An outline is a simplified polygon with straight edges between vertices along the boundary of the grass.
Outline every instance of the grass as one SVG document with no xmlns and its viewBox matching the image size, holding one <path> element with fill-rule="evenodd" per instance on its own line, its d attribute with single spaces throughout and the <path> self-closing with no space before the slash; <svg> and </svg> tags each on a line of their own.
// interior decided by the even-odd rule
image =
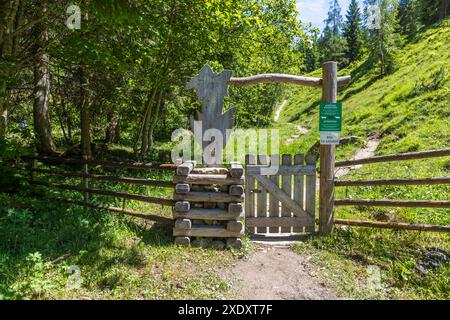
<svg viewBox="0 0 450 320">
<path fill-rule="evenodd" d="M 0 292 L 0 299 L 221 299 L 227 297 L 231 285 L 217 271 L 229 265 L 243 255 L 245 251 L 220 251 L 209 249 L 179 247 L 174 245 L 171 227 L 101 210 L 85 210 L 79 207 L 62 205 L 55 201 L 49 201 L 48 197 L 78 198 L 76 193 L 51 191 L 39 188 L 19 194 L 0 194 Z M 97 182 L 94 186 L 111 190 L 163 197 L 170 196 L 170 190 L 134 186 L 104 185 Z M 170 208 L 128 201 L 125 208 L 167 216 L 171 215 Z M 141 171 L 134 172 L 134 176 L 156 179 L 168 179 L 168 173 Z M 79 289 L 67 286 L 75 280 L 68 270 L 71 265 L 80 269 L 81 280 Z M 101 197 L 93 197 L 91 200 L 121 207 L 124 203 Z M 123 170 L 115 170 L 112 174 L 133 175 Z M 69 179 L 63 182 L 69 184 L 77 184 Z M 60 182 L 56 177 L 51 182 Z"/>
<path fill-rule="evenodd" d="M 344 110 L 343 136 L 357 136 L 359 141 L 337 148 L 337 160 L 347 159 L 372 136 L 379 136 L 382 142 L 375 153 L 379 155 L 446 148 L 450 147 L 449 129 L 450 79 L 448 66 L 450 62 L 450 40 L 447 36 L 450 30 L 448 23 L 444 22 L 417 35 L 415 40 L 407 45 L 399 55 L 398 68 L 394 73 L 381 79 L 362 63 L 347 70 L 342 70 L 341 74 L 352 73 L 353 83 L 339 93 L 339 100 L 343 100 Z M 357 298 L 450 299 L 450 261 L 444 262 L 437 267 L 424 271 L 420 266 L 429 251 L 435 248 L 448 253 L 450 249 L 450 236 L 445 234 L 351 228 L 336 228 L 336 232 L 329 237 L 317 238 L 294 248 L 301 254 L 310 255 L 315 263 L 326 270 L 324 275 L 337 289 L 347 296 Z M 282 153 L 304 153 L 312 150 L 319 140 L 318 127 L 318 102 L 321 94 L 314 89 L 300 88 L 291 91 L 289 101 L 280 117 L 284 137 L 292 136 L 296 124 L 309 128 L 309 132 L 291 144 L 282 146 Z M 449 176 L 450 166 L 450 157 L 432 159 L 367 165 L 346 175 L 344 179 L 365 179 L 443 177 Z M 450 225 L 449 209 L 377 208 L 359 206 L 355 207 L 340 207 L 335 210 L 335 217 L 369 220 L 385 220 L 443 225 Z M 436 186 L 403 186 L 357 187 L 337 188 L 336 198 L 368 199 L 450 200 L 450 185 Z M 369 292 L 365 283 L 367 276 L 367 266 L 376 265 L 381 269 L 383 289 Z"/>
</svg>

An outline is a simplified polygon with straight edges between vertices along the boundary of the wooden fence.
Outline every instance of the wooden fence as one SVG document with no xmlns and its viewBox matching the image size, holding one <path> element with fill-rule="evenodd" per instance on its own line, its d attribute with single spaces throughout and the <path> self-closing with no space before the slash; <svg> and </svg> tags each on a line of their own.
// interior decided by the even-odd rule
<svg viewBox="0 0 450 320">
<path fill-rule="evenodd" d="M 269 159 L 268 155 L 246 155 L 246 226 L 249 233 L 264 235 L 300 233 L 314 233 L 315 229 L 316 170 L 316 155 L 294 155 L 282 155 L 280 160 L 280 155 L 271 155 Z M 262 170 L 268 168 L 270 158 L 270 165 L 276 170 Z"/>
<path fill-rule="evenodd" d="M 378 200 L 356 199 L 333 199 L 332 206 L 361 206 L 396 207 L 431 208 L 450 208 L 450 201 L 445 200 L 439 201 L 423 200 L 425 201 L 405 200 Z M 424 159 L 438 157 L 450 156 L 450 149 L 437 150 L 381 156 L 377 156 L 355 160 L 340 161 L 335 163 L 335 168 L 353 166 L 365 164 L 411 160 Z M 450 177 L 444 177 L 440 178 L 402 179 L 359 180 L 335 180 L 332 187 L 345 187 L 350 186 L 354 187 L 369 186 L 400 185 L 437 185 L 450 184 Z M 340 219 L 331 219 L 334 224 L 355 226 L 379 228 L 444 232 L 450 232 L 450 226 L 443 226 L 389 222 L 378 222 Z M 326 209 L 327 212 L 333 212 L 333 207 Z"/>
<path fill-rule="evenodd" d="M 175 172 L 177 167 L 170 164 L 154 164 L 104 161 L 83 159 L 70 159 L 54 157 L 40 156 L 36 156 L 30 157 L 25 157 L 24 159 L 31 162 L 31 178 L 30 183 L 33 185 L 38 185 L 61 190 L 74 191 L 83 194 L 83 201 L 68 199 L 56 199 L 68 203 L 88 207 L 105 209 L 110 211 L 123 213 L 134 216 L 140 217 L 159 222 L 172 223 L 172 219 L 162 217 L 120 208 L 105 206 L 101 204 L 90 202 L 90 195 L 95 195 L 108 196 L 128 200 L 132 200 L 169 206 L 173 206 L 175 202 L 171 199 L 146 196 L 93 188 L 89 187 L 90 181 L 102 181 L 135 185 L 148 186 L 152 186 L 164 188 L 175 188 L 175 184 L 171 181 L 154 180 L 107 175 L 103 175 L 90 173 L 90 169 L 94 167 L 154 170 L 161 170 Z M 76 178 L 82 179 L 80 185 L 54 184 L 44 181 L 39 181 L 36 174 L 42 174 L 48 176 L 56 176 Z M 80 165 L 80 171 L 68 171 L 38 168 L 38 162 L 48 165 Z"/>
</svg>

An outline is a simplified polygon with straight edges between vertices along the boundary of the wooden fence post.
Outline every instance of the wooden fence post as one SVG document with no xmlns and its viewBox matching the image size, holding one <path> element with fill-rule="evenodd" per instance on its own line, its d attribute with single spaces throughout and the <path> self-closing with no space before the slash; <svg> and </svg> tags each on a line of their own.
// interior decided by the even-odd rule
<svg viewBox="0 0 450 320">
<path fill-rule="evenodd" d="M 326 235 L 331 233 L 333 229 L 334 185 L 335 155 L 335 145 L 320 145 L 320 192 L 319 215 L 319 233 L 322 235 Z M 337 87 L 338 83 L 337 72 L 337 62 L 325 62 L 323 66 L 322 97 L 322 102 L 331 103 L 337 102 Z"/>
<path fill-rule="evenodd" d="M 89 173 L 88 163 L 87 162 L 89 158 L 87 155 L 83 155 L 82 173 L 84 176 L 82 179 L 82 185 L 83 189 L 85 189 L 83 193 L 84 198 L 84 202 L 85 208 L 87 208 L 89 203 L 89 192 L 85 190 L 89 188 L 89 179 L 86 177 Z"/>
</svg>

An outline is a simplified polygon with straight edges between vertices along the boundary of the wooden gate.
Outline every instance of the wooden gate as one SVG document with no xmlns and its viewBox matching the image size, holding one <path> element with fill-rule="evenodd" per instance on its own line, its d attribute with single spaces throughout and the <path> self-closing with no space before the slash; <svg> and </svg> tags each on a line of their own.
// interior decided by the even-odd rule
<svg viewBox="0 0 450 320">
<path fill-rule="evenodd" d="M 245 204 L 247 232 L 251 234 L 268 234 L 272 235 L 311 233 L 315 232 L 315 208 L 316 186 L 316 155 L 294 155 L 283 155 L 280 160 L 280 155 L 270 155 L 270 162 L 268 155 L 246 155 L 246 170 L 245 189 L 246 195 Z"/>
</svg>

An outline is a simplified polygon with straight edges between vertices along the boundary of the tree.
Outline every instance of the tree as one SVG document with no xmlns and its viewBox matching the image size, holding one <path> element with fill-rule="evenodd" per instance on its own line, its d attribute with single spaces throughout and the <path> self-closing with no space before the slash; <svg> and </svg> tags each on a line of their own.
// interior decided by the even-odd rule
<svg viewBox="0 0 450 320">
<path fill-rule="evenodd" d="M 346 21 L 344 27 L 344 36 L 347 43 L 347 47 L 346 56 L 350 63 L 355 62 L 360 55 L 362 43 L 362 32 L 361 28 L 362 24 L 362 18 L 361 14 L 360 9 L 356 0 L 351 0 L 346 16 Z"/>
<path fill-rule="evenodd" d="M 400 0 L 398 10 L 399 30 L 402 35 L 408 36 L 414 34 L 417 30 L 418 26 L 418 22 L 417 1 L 415 0 Z"/>
<path fill-rule="evenodd" d="M 38 143 L 38 149 L 44 153 L 53 153 L 55 149 L 55 145 L 52 138 L 51 125 L 49 114 L 50 92 L 50 81 L 49 56 L 46 50 L 48 39 L 48 25 L 47 21 L 48 5 L 47 0 L 43 0 L 38 2 L 36 10 L 37 14 L 36 20 L 40 21 L 35 24 L 33 32 L 36 40 L 33 50 L 34 58 L 34 98 L 33 109 L 34 127 Z"/>
<path fill-rule="evenodd" d="M 303 71 L 310 72 L 317 70 L 320 66 L 321 62 L 320 41 L 320 30 L 309 25 L 307 28 L 308 37 L 299 43 L 300 51 L 303 53 L 305 61 L 305 70 Z"/>
<path fill-rule="evenodd" d="M 396 59 L 396 54 L 401 42 L 400 36 L 396 32 L 398 29 L 398 19 L 397 21 L 398 3 L 396 0 L 366 0 L 365 3 L 366 23 L 370 24 L 369 20 L 369 6 L 378 6 L 380 14 L 379 21 L 379 25 L 369 25 L 367 27 L 369 34 L 368 40 L 369 60 L 373 66 L 378 66 L 380 69 L 380 75 L 383 76 L 391 72 L 395 69 Z"/>
<path fill-rule="evenodd" d="M 21 21 L 21 0 L 16 0 L 14 1 L 4 1 L 0 2 L 0 139 L 4 138 L 6 130 L 8 117 L 8 108 L 7 104 L 8 96 L 8 88 L 11 77 L 14 72 L 15 53 L 16 45 L 15 47 L 16 39 L 14 34 Z"/>
<path fill-rule="evenodd" d="M 421 21 L 426 25 L 428 25 L 443 19 L 450 14 L 450 2 L 447 0 L 418 0 L 418 4 L 420 15 Z"/>
<path fill-rule="evenodd" d="M 336 61 L 342 66 L 348 64 L 348 60 L 345 56 L 345 52 L 347 51 L 346 46 L 347 46 L 346 41 L 342 34 L 343 26 L 343 19 L 341 13 L 341 8 L 339 4 L 338 0 L 332 0 L 330 3 L 330 7 L 328 12 L 328 16 L 325 22 L 326 24 L 321 41 L 321 45 L 323 56 L 323 61 Z"/>
</svg>

